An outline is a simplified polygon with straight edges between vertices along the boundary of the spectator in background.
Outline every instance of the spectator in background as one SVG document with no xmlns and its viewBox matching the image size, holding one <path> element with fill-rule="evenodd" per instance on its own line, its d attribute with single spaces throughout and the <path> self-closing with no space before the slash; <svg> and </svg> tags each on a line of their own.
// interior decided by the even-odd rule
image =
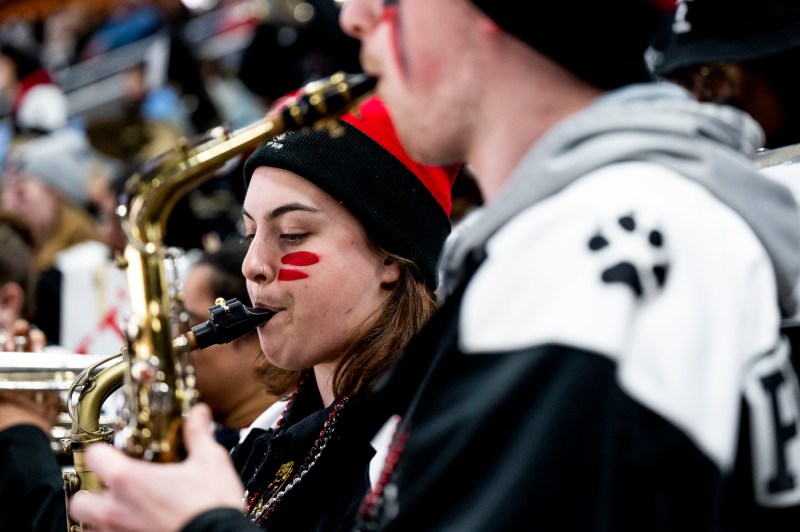
<svg viewBox="0 0 800 532">
<path fill-rule="evenodd" d="M 258 335 L 254 332 L 224 345 L 214 345 L 194 352 L 192 356 L 197 380 L 196 385 L 200 400 L 208 404 L 217 427 L 217 440 L 228 448 L 232 448 L 239 440 L 241 430 L 249 427 L 256 418 L 282 395 L 287 386 L 286 381 L 295 375 L 276 368 L 268 363 L 261 352 Z M 216 251 L 204 253 L 190 268 L 183 284 L 183 304 L 191 327 L 210 319 L 208 309 L 214 305 L 217 298 L 235 298 L 247 305 L 251 304 L 242 270 L 242 265 L 248 249 L 248 244 L 239 240 L 228 240 Z"/>
<path fill-rule="evenodd" d="M 10 43 L 5 43 L 0 46 L 0 94 L 11 105 L 13 131 L 15 135 L 36 136 L 63 128 L 68 125 L 68 111 L 66 95 L 56 83 L 50 73 L 42 64 L 36 51 Z"/>
<path fill-rule="evenodd" d="M 41 330 L 31 326 L 30 320 L 35 311 L 36 273 L 34 265 L 33 239 L 30 231 L 21 219 L 10 213 L 0 211 L 0 286 L 0 351 L 13 352 L 24 352 L 26 357 L 30 352 L 44 351 L 46 340 Z M 0 419 L 10 422 L 4 410 L 9 403 L 23 406 L 28 411 L 35 414 L 28 417 L 22 410 L 18 412 L 15 422 L 30 422 L 47 431 L 55 423 L 63 408 L 62 396 L 59 391 L 0 391 Z"/>
<path fill-rule="evenodd" d="M 176 91 L 168 86 L 157 88 L 150 85 L 145 65 L 140 63 L 126 70 L 123 75 L 125 92 L 118 111 L 90 120 L 86 127 L 88 139 L 96 150 L 116 162 L 115 169 L 105 182 L 100 182 L 92 191 L 93 200 L 98 207 L 104 235 L 113 247 L 125 247 L 119 231 L 115 226 L 114 210 L 127 179 L 136 172 L 148 161 L 176 148 L 181 140 L 192 136 L 189 118 Z M 189 195 L 185 195 L 177 201 L 168 220 L 164 240 L 166 245 L 178 247 L 184 250 L 204 248 L 203 237 L 206 232 L 206 227 L 192 207 Z"/>
<path fill-rule="evenodd" d="M 647 56 L 651 70 L 659 78 L 675 82 L 685 87 L 700 101 L 728 104 L 744 110 L 757 120 L 766 133 L 765 148 L 771 149 L 800 142 L 800 78 L 795 73 L 800 60 L 800 0 L 778 0 L 761 4 L 750 0 L 679 0 L 655 36 Z"/>
<path fill-rule="evenodd" d="M 48 343 L 60 345 L 73 352 L 115 353 L 124 339 L 119 324 L 112 315 L 118 312 L 120 320 L 127 303 L 127 289 L 123 272 L 113 264 L 109 248 L 99 240 L 94 221 L 88 210 L 88 183 L 91 173 L 101 169 L 90 145 L 81 131 L 69 127 L 23 142 L 15 146 L 6 162 L 1 185 L 0 205 L 24 220 L 32 231 L 35 249 L 35 264 L 39 277 L 37 288 L 37 307 L 34 321 L 46 334 Z M 95 333 L 102 324 L 106 341 L 95 340 Z"/>
<path fill-rule="evenodd" d="M 763 174 L 787 186 L 800 204 L 800 124 L 800 80 L 794 71 L 800 62 L 800 0 L 780 0 L 758 5 L 746 0 L 680 0 L 665 19 L 646 55 L 651 69 L 657 78 L 673 82 L 685 87 L 700 101 L 727 104 L 743 110 L 756 119 L 765 133 L 764 148 L 754 156 Z"/>
<path fill-rule="evenodd" d="M 310 0 L 303 3 L 304 9 L 284 13 L 277 4 L 271 14 L 257 29 L 251 42 L 243 54 L 238 75 L 248 89 L 264 100 L 264 107 L 269 107 L 280 97 L 293 91 L 309 82 L 328 76 L 339 70 L 353 73 L 362 71 L 358 60 L 359 46 L 358 41 L 346 35 L 338 25 L 338 16 L 341 3 L 334 0 Z"/>
<path fill-rule="evenodd" d="M 97 27 L 86 38 L 79 53 L 80 59 L 84 60 L 96 57 L 110 50 L 115 49 L 156 33 L 165 27 L 164 13 L 156 1 L 121 0 L 109 4 L 111 7 Z"/>
<path fill-rule="evenodd" d="M 41 58 L 42 63 L 51 71 L 70 66 L 78 60 L 79 53 L 89 36 L 104 22 L 105 10 L 99 9 L 95 3 L 83 2 L 65 2 L 58 4 L 54 4 L 52 9 L 46 15 L 42 21 Z"/>
<path fill-rule="evenodd" d="M 44 335 L 39 332 L 35 333 L 33 339 L 24 335 L 31 329 L 28 325 L 35 315 L 36 299 L 35 301 L 37 275 L 34 263 L 34 243 L 32 234 L 23 221 L 13 214 L 6 212 L 0 212 L 0 274 L 0 351 L 37 351 L 44 348 L 45 340 Z M 15 337 L 23 340 L 22 345 L 17 345 Z"/>
</svg>

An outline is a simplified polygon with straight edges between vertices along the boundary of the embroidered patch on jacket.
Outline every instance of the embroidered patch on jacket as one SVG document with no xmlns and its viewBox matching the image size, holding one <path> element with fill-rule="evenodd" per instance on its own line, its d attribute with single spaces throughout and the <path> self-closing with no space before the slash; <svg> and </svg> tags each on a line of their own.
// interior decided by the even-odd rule
<svg viewBox="0 0 800 532">
<path fill-rule="evenodd" d="M 609 284 L 620 283 L 629 286 L 637 298 L 645 297 L 658 291 L 666 282 L 669 269 L 664 234 L 656 227 L 646 228 L 637 222 L 635 215 L 631 213 L 618 217 L 614 222 L 599 229 L 588 241 L 588 248 L 602 260 L 603 268 L 600 275 L 602 282 Z"/>
</svg>

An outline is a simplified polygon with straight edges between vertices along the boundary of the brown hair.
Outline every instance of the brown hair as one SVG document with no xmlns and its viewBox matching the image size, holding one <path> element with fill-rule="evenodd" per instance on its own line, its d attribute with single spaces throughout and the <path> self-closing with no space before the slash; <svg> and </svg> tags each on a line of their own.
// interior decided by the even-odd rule
<svg viewBox="0 0 800 532">
<path fill-rule="evenodd" d="M 89 241 L 101 241 L 94 221 L 86 210 L 76 206 L 66 200 L 61 200 L 56 232 L 45 242 L 41 243 L 36 258 L 36 267 L 41 271 L 51 268 L 55 263 L 56 255 L 61 251 L 74 245 Z"/>
<path fill-rule="evenodd" d="M 0 247 L 3 251 L 0 255 L 0 285 L 10 282 L 16 283 L 23 289 L 25 294 L 21 317 L 30 320 L 34 314 L 35 308 L 36 271 L 34 267 L 34 243 L 32 234 L 28 227 L 17 217 L 10 213 L 0 211 Z"/>
<path fill-rule="evenodd" d="M 333 377 L 333 392 L 336 397 L 353 396 L 376 382 L 392 364 L 410 340 L 432 316 L 437 307 L 435 292 L 427 287 L 421 272 L 413 262 L 394 254 L 380 252 L 390 260 L 396 262 L 400 269 L 400 277 L 387 301 L 377 312 L 375 316 L 353 332 L 341 356 Z M 290 376 L 284 371 L 282 378 L 270 376 L 269 391 L 280 396 L 285 396 L 297 387 L 308 370 L 291 372 Z"/>
</svg>

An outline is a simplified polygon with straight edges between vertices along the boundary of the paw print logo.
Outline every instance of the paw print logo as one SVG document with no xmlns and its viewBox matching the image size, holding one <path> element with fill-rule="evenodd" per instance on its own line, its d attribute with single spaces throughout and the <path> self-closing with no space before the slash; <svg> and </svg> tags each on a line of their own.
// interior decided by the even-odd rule
<svg viewBox="0 0 800 532">
<path fill-rule="evenodd" d="M 602 282 L 609 284 L 621 283 L 629 286 L 639 299 L 646 294 L 653 293 L 665 284 L 669 268 L 663 233 L 656 228 L 648 229 L 639 226 L 633 214 L 620 216 L 615 222 L 597 231 L 588 241 L 588 248 L 603 260 L 604 268 L 601 273 Z"/>
</svg>

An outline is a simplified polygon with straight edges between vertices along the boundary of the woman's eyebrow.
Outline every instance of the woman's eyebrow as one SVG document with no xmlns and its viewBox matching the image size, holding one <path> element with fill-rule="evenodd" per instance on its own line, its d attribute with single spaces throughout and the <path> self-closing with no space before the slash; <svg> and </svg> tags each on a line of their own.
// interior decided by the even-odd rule
<svg viewBox="0 0 800 532">
<path fill-rule="evenodd" d="M 281 216 L 290 212 L 299 211 L 315 213 L 320 211 L 313 207 L 299 203 L 295 203 L 291 203 L 280 206 L 274 209 L 268 213 L 267 218 L 271 220 L 275 219 Z"/>
<path fill-rule="evenodd" d="M 295 202 L 283 205 L 280 206 L 268 212 L 265 218 L 268 220 L 273 220 L 287 213 L 297 211 L 301 211 L 314 213 L 319 211 L 318 209 L 310 206 Z M 255 218 L 243 208 L 242 211 L 242 216 L 252 219 Z"/>
</svg>

